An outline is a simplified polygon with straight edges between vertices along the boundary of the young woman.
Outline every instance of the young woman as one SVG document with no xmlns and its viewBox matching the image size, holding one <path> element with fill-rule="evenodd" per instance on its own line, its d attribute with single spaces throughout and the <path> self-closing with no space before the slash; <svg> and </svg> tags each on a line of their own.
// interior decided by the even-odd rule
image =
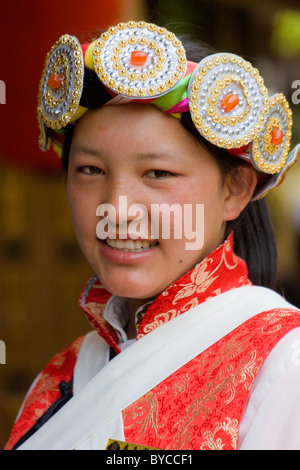
<svg viewBox="0 0 300 470">
<path fill-rule="evenodd" d="M 283 94 L 270 97 L 257 70 L 241 58 L 231 54 L 213 54 L 200 43 L 179 40 L 170 32 L 153 24 L 130 22 L 111 28 L 90 44 L 80 45 L 75 37 L 63 36 L 48 53 L 40 86 L 38 116 L 41 131 L 40 146 L 46 151 L 51 141 L 60 152 L 67 175 L 67 193 L 75 231 L 80 247 L 95 273 L 82 292 L 79 302 L 94 330 L 78 340 L 52 360 L 32 385 L 13 428 L 7 449 L 105 449 L 111 440 L 161 449 L 300 449 L 300 411 L 298 406 L 300 326 L 300 312 L 276 293 L 276 244 L 264 194 L 280 182 L 297 157 L 299 147 L 289 153 L 291 133 L 291 113 Z"/>
</svg>

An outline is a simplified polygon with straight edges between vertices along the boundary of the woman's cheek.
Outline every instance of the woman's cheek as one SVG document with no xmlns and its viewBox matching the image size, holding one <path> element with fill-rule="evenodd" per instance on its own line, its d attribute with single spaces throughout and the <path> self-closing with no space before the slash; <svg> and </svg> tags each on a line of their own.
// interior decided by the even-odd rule
<svg viewBox="0 0 300 470">
<path fill-rule="evenodd" d="M 94 225 L 94 232 L 96 235 L 96 207 L 93 211 L 93 206 L 90 199 L 86 197 L 86 195 L 75 189 L 70 188 L 68 192 L 68 199 L 71 216 L 73 222 L 75 231 L 77 236 L 81 236 L 87 232 L 93 230 Z"/>
</svg>

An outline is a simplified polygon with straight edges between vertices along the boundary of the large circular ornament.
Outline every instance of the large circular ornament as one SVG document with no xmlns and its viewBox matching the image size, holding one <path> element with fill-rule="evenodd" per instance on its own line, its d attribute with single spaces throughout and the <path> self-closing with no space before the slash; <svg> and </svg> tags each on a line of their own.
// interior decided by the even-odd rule
<svg viewBox="0 0 300 470">
<path fill-rule="evenodd" d="M 78 108 L 83 86 L 84 67 L 84 63 L 82 51 L 79 41 L 74 36 L 64 35 L 56 42 L 47 55 L 39 87 L 38 102 L 38 119 L 42 121 L 47 127 L 59 129 L 66 126 L 72 119 Z"/>
<path fill-rule="evenodd" d="M 184 49 L 180 40 L 172 33 L 163 28 L 142 21 L 138 22 L 131 21 L 127 23 L 121 23 L 105 32 L 95 41 L 93 59 L 94 68 L 101 82 L 109 89 L 118 95 L 129 97 L 133 99 L 153 99 L 166 93 L 176 86 L 185 74 L 187 61 Z"/>
<path fill-rule="evenodd" d="M 191 78 L 188 91 L 190 111 L 194 125 L 205 138 L 216 146 L 227 149 L 240 148 L 250 143 L 262 129 L 268 110 L 268 93 L 263 81 L 259 74 L 258 70 L 238 55 L 221 53 L 211 55 L 202 60 L 194 71 Z"/>
<path fill-rule="evenodd" d="M 259 170 L 265 173 L 272 174 L 279 173 L 284 167 L 288 156 L 290 145 L 292 122 L 292 114 L 287 101 L 283 94 L 279 93 L 270 98 L 270 104 L 265 123 L 261 132 L 253 141 L 250 155 L 253 165 Z"/>
</svg>

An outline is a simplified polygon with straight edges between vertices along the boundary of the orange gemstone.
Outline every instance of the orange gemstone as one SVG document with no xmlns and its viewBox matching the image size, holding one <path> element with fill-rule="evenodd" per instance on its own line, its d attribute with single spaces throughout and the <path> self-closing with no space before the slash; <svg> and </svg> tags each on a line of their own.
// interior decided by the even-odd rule
<svg viewBox="0 0 300 470">
<path fill-rule="evenodd" d="M 133 51 L 131 54 L 131 59 L 130 61 L 131 65 L 136 66 L 142 66 L 146 63 L 147 59 L 147 52 L 143 51 Z"/>
<path fill-rule="evenodd" d="M 273 128 L 271 132 L 270 131 L 271 139 L 271 145 L 276 146 L 280 145 L 282 143 L 283 139 L 283 132 L 281 129 L 277 128 Z"/>
<path fill-rule="evenodd" d="M 237 95 L 235 94 L 228 94 L 224 96 L 224 97 L 221 101 L 220 106 L 226 113 L 232 111 L 239 103 L 239 99 Z"/>
<path fill-rule="evenodd" d="M 56 90 L 57 89 L 59 89 L 63 87 L 63 81 L 64 75 L 60 73 L 54 73 L 49 77 L 48 82 L 49 87 Z"/>
</svg>

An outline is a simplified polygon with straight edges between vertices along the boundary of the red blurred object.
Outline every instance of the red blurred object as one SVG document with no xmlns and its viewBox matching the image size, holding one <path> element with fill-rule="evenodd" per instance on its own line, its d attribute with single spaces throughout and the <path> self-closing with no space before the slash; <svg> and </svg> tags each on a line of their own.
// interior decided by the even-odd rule
<svg viewBox="0 0 300 470">
<path fill-rule="evenodd" d="M 46 55 L 52 46 L 62 34 L 74 35 L 83 41 L 89 40 L 89 33 L 93 33 L 124 20 L 122 16 L 129 0 L 111 0 L 107 2 L 96 0 L 89 0 L 81 1 L 75 0 L 44 2 L 40 0 L 33 0 L 29 2 L 4 2 L 1 6 L 0 55 L 0 79 L 5 83 L 6 99 L 6 104 L 0 104 L 0 158 L 23 167 L 45 171 L 56 171 L 61 168 L 60 160 L 54 151 L 41 152 L 37 144 L 39 132 L 36 117 L 37 98 L 38 86 L 43 68 Z"/>
</svg>

